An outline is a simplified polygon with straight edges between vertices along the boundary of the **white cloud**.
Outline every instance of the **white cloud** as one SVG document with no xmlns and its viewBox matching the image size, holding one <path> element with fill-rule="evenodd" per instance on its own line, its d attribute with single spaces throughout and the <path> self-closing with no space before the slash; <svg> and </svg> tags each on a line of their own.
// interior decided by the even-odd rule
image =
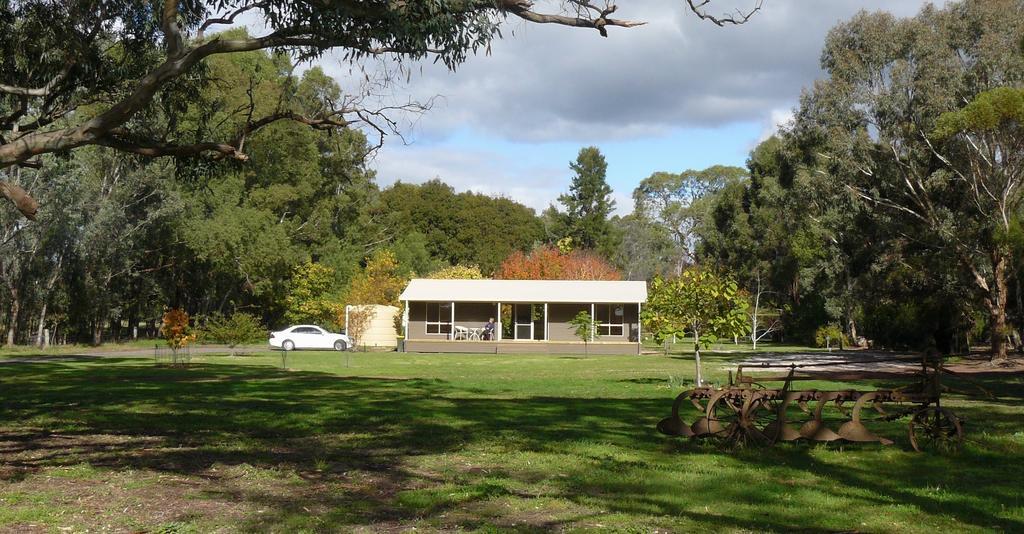
<svg viewBox="0 0 1024 534">
<path fill-rule="evenodd" d="M 441 137 L 454 128 L 472 127 L 492 136 L 519 141 L 544 141 L 586 138 L 616 139 L 647 136 L 670 128 L 693 126 L 709 127 L 736 121 L 765 122 L 771 110 L 792 108 L 802 87 L 819 75 L 818 57 L 828 29 L 862 9 L 888 9 L 902 15 L 912 15 L 923 2 L 915 0 L 894 3 L 883 0 L 836 0 L 814 3 L 803 0 L 769 0 L 762 11 L 744 26 L 719 28 L 688 14 L 680 0 L 647 0 L 620 3 L 619 16 L 647 20 L 647 25 L 631 29 L 612 28 L 606 40 L 595 32 L 549 25 L 531 25 L 510 18 L 505 38 L 493 43 L 491 56 L 474 56 L 455 73 L 432 63 L 411 66 L 412 78 L 407 87 L 394 87 L 395 93 L 423 100 L 435 95 L 444 95 L 447 101 L 424 119 L 422 135 Z M 324 66 L 335 75 L 352 81 L 348 67 L 328 62 Z M 722 10 L 752 4 L 752 0 L 730 0 L 716 3 Z"/>
<path fill-rule="evenodd" d="M 790 109 L 773 109 L 770 114 L 762 132 L 755 144 L 759 144 L 774 135 L 786 126 L 790 125 L 794 118 L 794 111 L 791 107 Z"/>
</svg>

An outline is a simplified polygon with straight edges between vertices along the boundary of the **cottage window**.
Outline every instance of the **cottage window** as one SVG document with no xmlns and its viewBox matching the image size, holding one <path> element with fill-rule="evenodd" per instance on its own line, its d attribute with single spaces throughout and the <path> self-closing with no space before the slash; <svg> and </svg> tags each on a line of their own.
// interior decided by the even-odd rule
<svg viewBox="0 0 1024 534">
<path fill-rule="evenodd" d="M 620 304 L 601 304 L 595 306 L 595 320 L 599 323 L 598 328 L 599 334 L 603 336 L 623 336 L 624 332 L 624 307 Z"/>
<path fill-rule="evenodd" d="M 449 334 L 452 328 L 451 317 L 451 303 L 428 302 L 426 305 L 426 334 Z"/>
</svg>

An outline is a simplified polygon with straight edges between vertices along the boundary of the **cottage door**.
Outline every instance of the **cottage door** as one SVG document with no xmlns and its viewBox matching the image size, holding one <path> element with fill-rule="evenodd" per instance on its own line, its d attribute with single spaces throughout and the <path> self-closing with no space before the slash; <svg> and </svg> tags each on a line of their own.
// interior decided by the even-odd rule
<svg viewBox="0 0 1024 534">
<path fill-rule="evenodd" d="M 516 340 L 533 340 L 533 335 L 534 324 L 533 317 L 533 304 L 514 304 L 514 323 L 515 321 L 514 335 Z"/>
</svg>

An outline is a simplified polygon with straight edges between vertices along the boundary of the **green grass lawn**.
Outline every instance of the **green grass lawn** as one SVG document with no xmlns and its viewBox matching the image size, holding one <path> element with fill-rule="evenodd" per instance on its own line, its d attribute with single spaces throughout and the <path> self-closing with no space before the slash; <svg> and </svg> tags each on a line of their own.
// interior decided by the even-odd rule
<svg viewBox="0 0 1024 534">
<path fill-rule="evenodd" d="M 968 443 L 958 455 L 939 456 L 911 453 L 900 422 L 885 429 L 897 445 L 785 445 L 728 452 L 703 444 L 659 435 L 654 429 L 693 372 L 693 361 L 683 356 L 430 355 L 321 352 L 291 354 L 285 371 L 277 353 L 242 357 L 193 356 L 190 369 L 159 367 L 144 358 L 64 359 L 0 365 L 0 531 L 104 530 L 177 532 L 240 531 L 552 531 L 845 531 L 878 532 L 1024 531 L 1024 379 L 1019 375 L 981 378 L 1000 398 L 984 401 L 953 397 L 948 404 L 968 420 Z M 705 368 L 713 381 L 723 381 L 733 354 L 708 353 Z"/>
</svg>

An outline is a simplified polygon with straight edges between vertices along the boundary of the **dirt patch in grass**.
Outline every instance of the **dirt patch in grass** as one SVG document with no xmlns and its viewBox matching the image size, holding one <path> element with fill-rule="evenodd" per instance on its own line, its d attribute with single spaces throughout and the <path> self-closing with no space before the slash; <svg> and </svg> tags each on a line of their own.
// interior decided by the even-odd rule
<svg viewBox="0 0 1024 534">
<path fill-rule="evenodd" d="M 0 430 L 0 509 L 0 532 L 47 532 L 55 529 L 133 531 L 169 530 L 174 531 L 261 531 L 260 525 L 274 524 L 289 530 L 334 530 L 340 525 L 374 525 L 373 531 L 404 531 L 416 520 L 415 513 L 392 506 L 396 494 L 434 483 L 434 475 L 396 467 L 393 451 L 324 451 L 321 443 L 328 435 L 309 440 L 284 440 L 258 454 L 250 443 L 233 450 L 209 449 L 161 436 L 133 436 L 94 434 L 66 434 L 22 429 L 16 432 Z"/>
<path fill-rule="evenodd" d="M 129 457 L 138 460 L 164 451 L 162 438 L 143 436 L 90 435 L 72 435 L 38 432 L 0 433 L 0 500 L 10 495 L 21 496 L 8 506 L 8 514 L 20 512 L 33 518 L 33 522 L 9 523 L 4 528 L 13 532 L 51 531 L 56 528 L 127 531 L 153 528 L 163 525 L 187 525 L 195 523 L 229 524 L 240 520 L 253 512 L 249 504 L 227 499 L 205 499 L 196 497 L 215 488 L 229 486 L 239 477 L 212 471 L 187 475 L 156 469 L 128 467 Z M 44 513 L 33 514 L 35 508 Z"/>
<path fill-rule="evenodd" d="M 69 466 L 113 455 L 119 456 L 127 451 L 138 451 L 134 454 L 140 454 L 159 443 L 160 439 L 134 436 L 96 435 L 72 435 L 53 433 L 44 430 L 24 429 L 15 432 L 0 430 L 0 481 L 19 481 L 44 469 L 65 469 Z"/>
<path fill-rule="evenodd" d="M 43 511 L 30 522 L 8 524 L 4 528 L 12 532 L 44 532 L 56 529 L 114 531 L 139 531 L 167 525 L 205 524 L 210 526 L 231 524 L 242 520 L 253 511 L 247 503 L 224 500 L 193 498 L 196 493 L 221 482 L 200 477 L 184 477 L 155 472 L 113 471 L 88 467 L 77 471 L 73 477 L 66 476 L 67 468 L 55 467 L 43 469 L 17 482 L 0 486 L 0 500 L 5 495 L 31 495 L 30 503 L 14 503 L 7 508 L 9 513 Z"/>
</svg>

